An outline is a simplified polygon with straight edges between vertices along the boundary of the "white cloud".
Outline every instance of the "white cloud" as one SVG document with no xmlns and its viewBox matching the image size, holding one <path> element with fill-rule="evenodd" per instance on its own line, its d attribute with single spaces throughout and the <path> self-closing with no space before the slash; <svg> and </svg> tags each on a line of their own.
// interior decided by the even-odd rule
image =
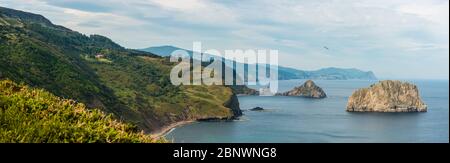
<svg viewBox="0 0 450 163">
<path fill-rule="evenodd" d="M 162 8 L 162 10 L 166 10 L 170 11 L 168 16 L 179 21 L 183 23 L 197 24 L 211 26 L 230 26 L 234 21 L 235 23 L 236 15 L 232 11 L 232 10 L 216 3 L 211 2 L 206 0 L 159 0 L 149 0 L 147 4 L 154 4 Z"/>
<path fill-rule="evenodd" d="M 171 9 L 184 10 L 197 10 L 202 9 L 207 7 L 208 6 L 204 3 L 207 1 L 197 0 L 157 0 L 153 0 L 155 1 L 150 1 L 161 6 L 162 7 Z"/>
<path fill-rule="evenodd" d="M 190 48 L 192 41 L 203 41 L 205 46 L 218 49 L 269 48 L 279 49 L 284 64 L 294 67 L 306 69 L 313 69 L 330 66 L 363 68 L 382 73 L 382 76 L 416 76 L 415 73 L 424 78 L 448 78 L 449 36 L 449 0 L 316 0 L 312 1 L 300 0 L 251 0 L 236 2 L 212 0 L 95 0 L 1 0 L 0 5 L 42 14 L 49 18 L 54 22 L 87 34 L 95 33 L 108 36 L 126 47 L 135 48 L 168 44 Z M 330 47 L 331 51 L 323 51 L 324 46 Z M 404 68 L 417 69 L 416 73 Z M 431 71 L 442 73 L 426 74 Z M 421 60 L 424 55 L 427 59 Z"/>
<path fill-rule="evenodd" d="M 427 1 L 421 1 L 418 3 L 410 3 L 398 6 L 399 11 L 410 14 L 418 15 L 417 16 L 431 21 L 438 24 L 443 24 L 448 26 L 449 22 L 449 1 L 444 1 L 432 3 L 424 3 Z"/>
</svg>

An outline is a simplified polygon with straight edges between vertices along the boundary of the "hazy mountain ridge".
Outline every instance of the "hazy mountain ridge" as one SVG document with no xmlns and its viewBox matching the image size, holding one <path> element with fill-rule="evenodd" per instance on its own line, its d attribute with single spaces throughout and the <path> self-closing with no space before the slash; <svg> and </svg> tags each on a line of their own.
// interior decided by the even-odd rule
<svg viewBox="0 0 450 163">
<path fill-rule="evenodd" d="M 302 79 L 308 79 L 331 80 L 377 80 L 377 78 L 372 71 L 364 71 L 354 68 L 338 68 L 332 67 L 311 71 L 299 70 L 297 69 L 280 66 L 278 68 L 278 76 L 279 80 Z M 159 46 L 155 47 L 151 47 L 138 50 L 149 52 L 163 57 L 171 56 L 170 55 L 173 51 L 180 50 L 184 50 L 188 51 L 188 53 L 192 55 L 193 51 L 180 48 L 173 46 Z"/>
</svg>

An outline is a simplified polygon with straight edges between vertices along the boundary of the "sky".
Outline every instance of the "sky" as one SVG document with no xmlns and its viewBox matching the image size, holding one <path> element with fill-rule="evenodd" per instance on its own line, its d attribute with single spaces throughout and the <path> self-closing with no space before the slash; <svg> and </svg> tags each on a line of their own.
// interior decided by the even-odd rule
<svg viewBox="0 0 450 163">
<path fill-rule="evenodd" d="M 62 25 L 85 34 L 98 34 L 106 36 L 123 46 L 129 48 L 144 48 L 154 46 L 171 45 L 191 50 L 193 41 L 201 41 L 204 49 L 232 50 L 237 49 L 270 49 L 279 50 L 279 65 L 306 70 L 313 70 L 327 67 L 356 68 L 374 72 L 379 78 L 390 79 L 449 79 L 449 0 L 277 0 L 245 0 L 239 1 L 217 0 L 77 0 L 0 0 L 0 6 L 22 10 L 43 15 L 56 24 Z"/>
</svg>

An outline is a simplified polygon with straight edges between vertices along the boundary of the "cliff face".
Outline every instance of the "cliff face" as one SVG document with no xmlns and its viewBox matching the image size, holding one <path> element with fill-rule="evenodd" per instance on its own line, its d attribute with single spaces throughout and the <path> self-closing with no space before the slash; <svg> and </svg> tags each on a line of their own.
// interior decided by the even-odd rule
<svg viewBox="0 0 450 163">
<path fill-rule="evenodd" d="M 417 86 L 413 85 L 413 84 L 396 81 L 386 80 L 388 81 L 382 81 L 367 88 L 363 88 L 356 91 L 351 96 L 348 101 L 347 107 L 347 111 L 352 112 L 427 112 L 427 107 L 421 99 L 419 93 Z"/>
<path fill-rule="evenodd" d="M 276 95 L 285 96 L 298 96 L 310 98 L 326 98 L 326 94 L 323 90 L 323 89 L 317 86 L 312 80 L 308 80 L 302 85 L 298 87 L 295 87 L 293 90 L 286 92 L 278 94 Z"/>
<path fill-rule="evenodd" d="M 242 116 L 242 112 L 240 108 L 239 102 L 237 97 L 234 93 L 230 98 L 224 105 L 225 107 L 230 108 L 233 113 L 233 117 L 231 118 L 235 118 L 241 116 Z"/>
</svg>

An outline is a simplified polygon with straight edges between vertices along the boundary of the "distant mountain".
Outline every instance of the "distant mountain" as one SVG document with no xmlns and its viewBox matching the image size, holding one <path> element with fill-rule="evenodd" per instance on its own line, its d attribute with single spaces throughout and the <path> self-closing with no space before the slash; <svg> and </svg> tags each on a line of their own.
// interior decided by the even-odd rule
<svg viewBox="0 0 450 163">
<path fill-rule="evenodd" d="M 363 71 L 358 69 L 352 68 L 334 68 L 336 67 L 325 68 L 313 71 L 306 71 L 280 66 L 278 68 L 278 76 L 279 80 L 302 79 L 310 79 L 333 80 L 377 80 L 377 78 L 372 71 Z M 180 50 L 186 50 L 190 54 L 194 53 L 192 51 L 172 46 L 160 46 L 156 47 L 151 47 L 139 50 L 143 51 L 148 52 L 164 57 L 170 56 L 173 51 Z"/>
<path fill-rule="evenodd" d="M 156 54 L 163 57 L 170 56 L 173 51 L 180 50 L 184 50 L 186 49 L 177 48 L 179 47 L 169 46 L 158 46 L 156 47 L 151 47 L 143 49 L 139 49 L 142 51 L 149 52 L 155 54 Z M 191 52 L 190 50 L 189 52 Z"/>
<path fill-rule="evenodd" d="M 295 79 L 310 79 L 333 80 L 377 80 L 377 78 L 373 72 L 371 71 L 363 71 L 358 69 L 352 68 L 344 69 L 346 68 L 333 68 L 335 67 L 325 68 L 313 71 L 308 71 L 298 70 L 290 68 L 280 67 L 279 70 L 279 78 L 284 79 L 282 80 Z"/>
</svg>

